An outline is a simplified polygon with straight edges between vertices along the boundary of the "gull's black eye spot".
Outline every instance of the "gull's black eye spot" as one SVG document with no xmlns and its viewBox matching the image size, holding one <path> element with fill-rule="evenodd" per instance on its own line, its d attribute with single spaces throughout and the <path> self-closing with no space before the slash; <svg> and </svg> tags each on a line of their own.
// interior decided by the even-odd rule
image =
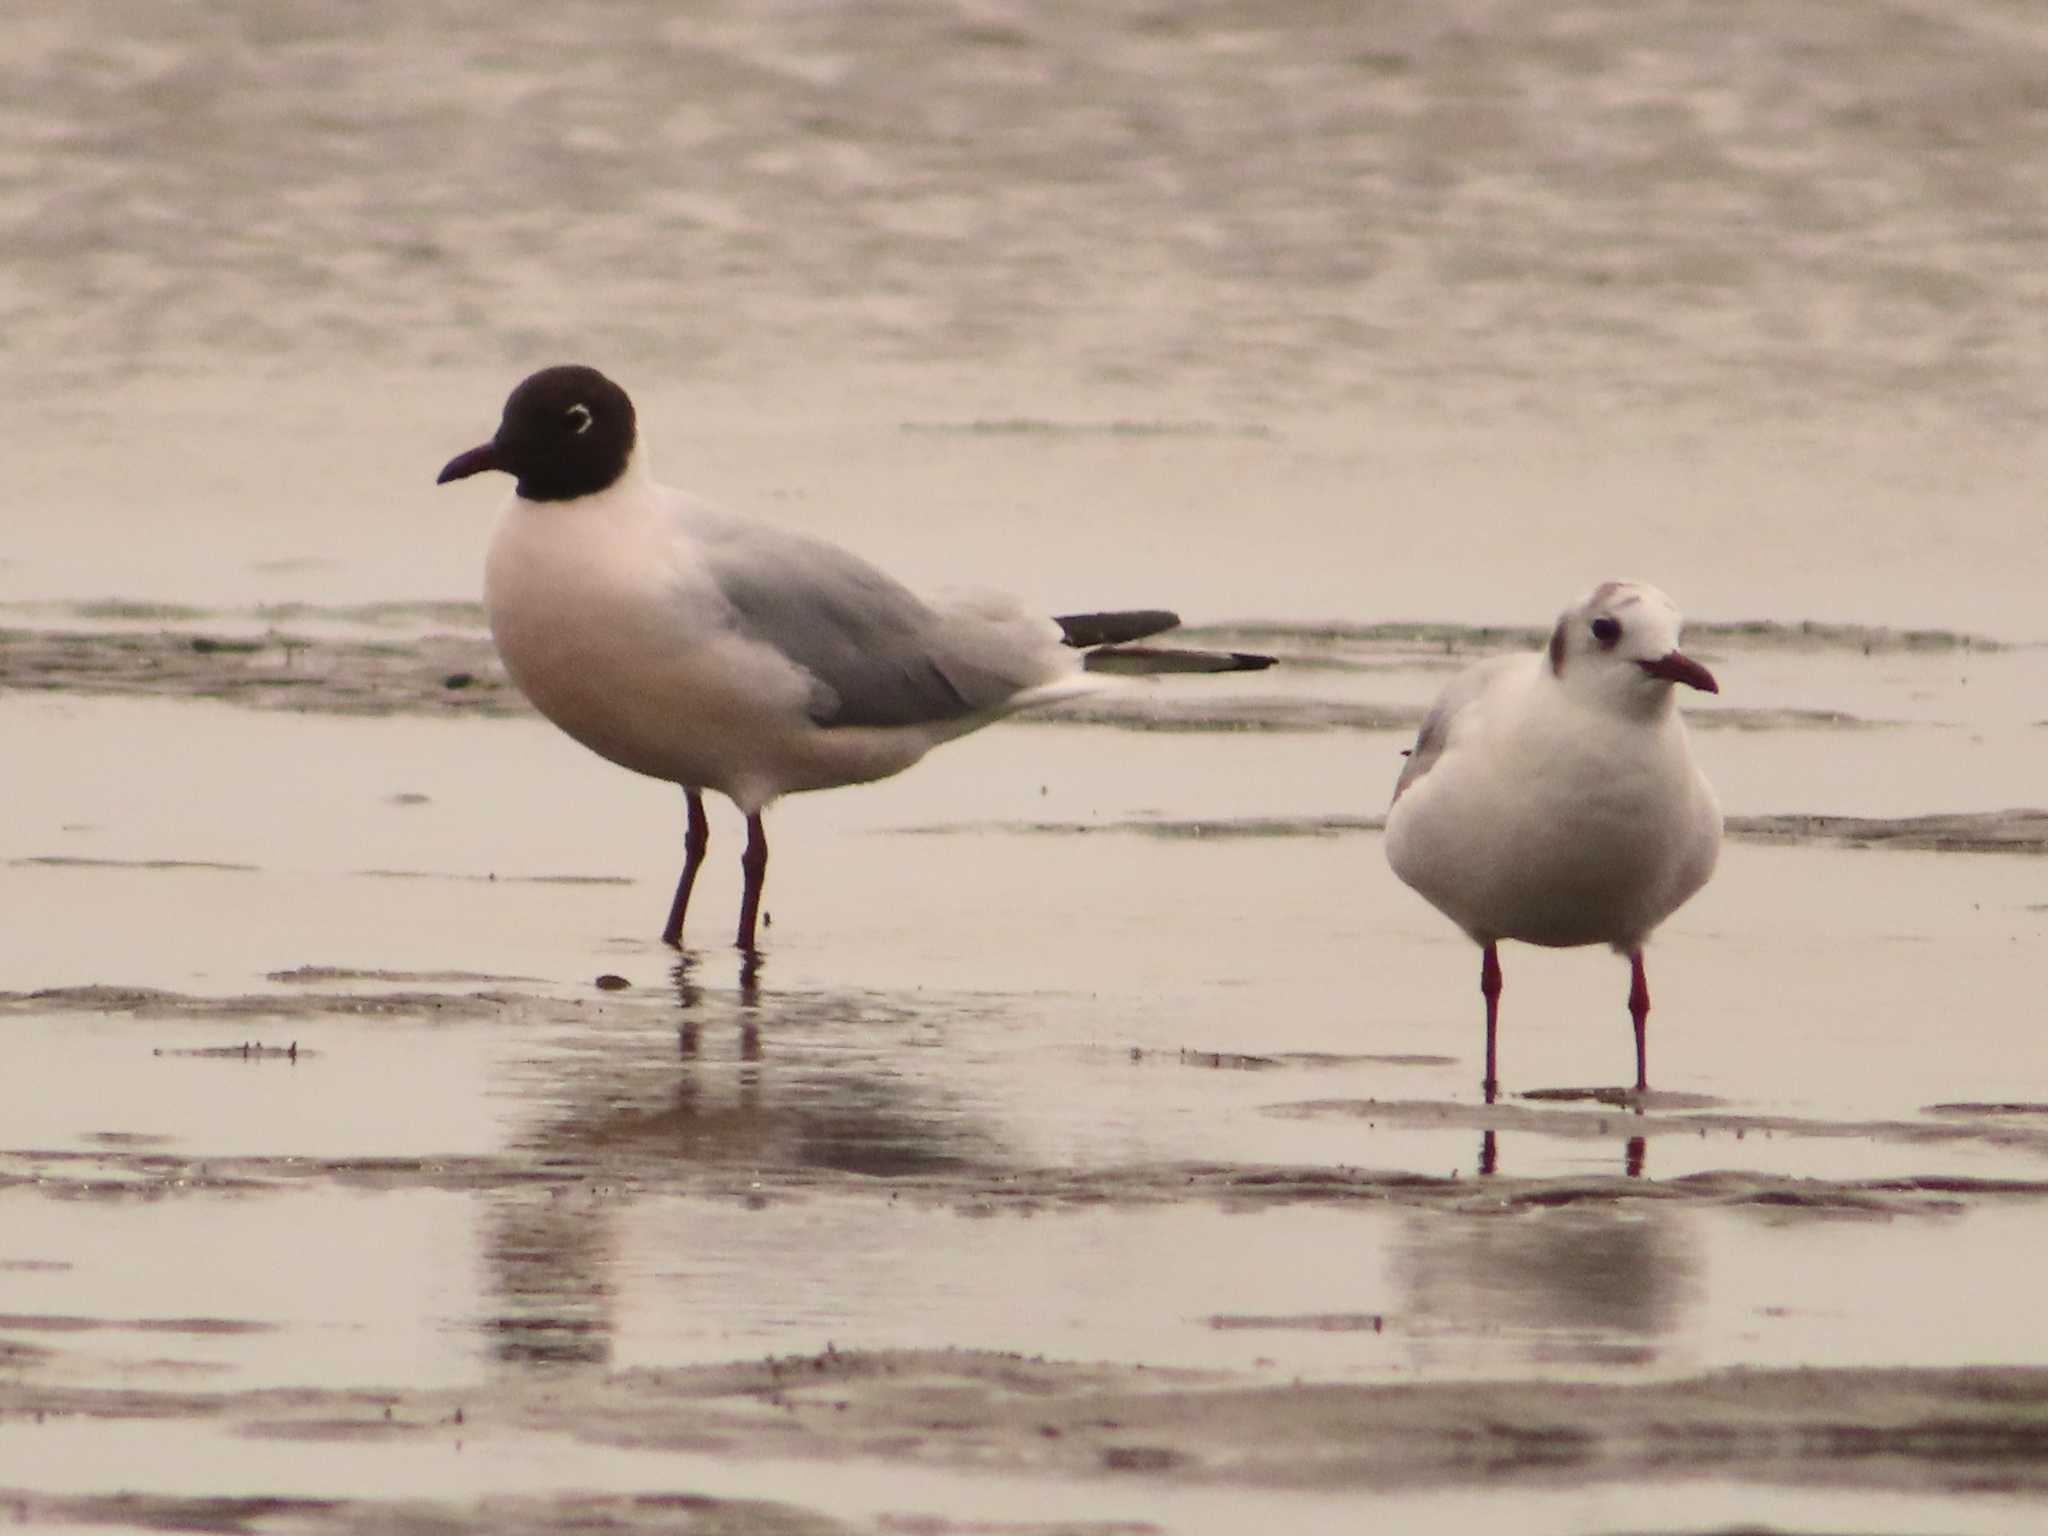
<svg viewBox="0 0 2048 1536">
<path fill-rule="evenodd" d="M 1620 640 L 1623 628 L 1617 619 L 1603 614 L 1592 621 L 1590 628 L 1593 638 L 1604 648 L 1611 648 Z"/>
<path fill-rule="evenodd" d="M 574 434 L 581 435 L 589 430 L 593 421 L 593 416 L 589 407 L 581 402 L 569 406 L 564 414 Z"/>
</svg>

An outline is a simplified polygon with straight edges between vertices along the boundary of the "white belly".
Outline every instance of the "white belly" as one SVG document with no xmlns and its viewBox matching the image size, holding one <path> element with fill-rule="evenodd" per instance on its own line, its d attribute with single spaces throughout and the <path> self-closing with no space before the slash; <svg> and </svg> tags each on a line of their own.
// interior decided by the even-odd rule
<svg viewBox="0 0 2048 1536">
<path fill-rule="evenodd" d="M 485 606 L 495 644 L 513 682 L 544 716 L 583 745 L 627 769 L 684 785 L 724 793 L 751 813 L 783 793 L 883 777 L 914 762 L 935 740 L 918 731 L 821 730 L 809 719 L 810 683 L 800 670 L 766 647 L 740 638 L 725 621 L 724 601 L 661 525 L 621 528 L 615 509 L 578 503 L 530 504 L 513 499 L 504 512 L 486 563 Z"/>
<path fill-rule="evenodd" d="M 1404 794 L 1388 817 L 1387 854 L 1396 874 L 1479 941 L 1510 939 L 1556 948 L 1601 942 L 1632 948 L 1704 884 L 1716 863 L 1721 816 L 1708 785 L 1691 762 L 1676 720 L 1668 747 L 1626 773 L 1606 772 L 1615 759 L 1600 757 L 1598 739 L 1585 743 L 1586 754 L 1514 774 L 1497 772 L 1497 757 L 1448 755 Z"/>
</svg>

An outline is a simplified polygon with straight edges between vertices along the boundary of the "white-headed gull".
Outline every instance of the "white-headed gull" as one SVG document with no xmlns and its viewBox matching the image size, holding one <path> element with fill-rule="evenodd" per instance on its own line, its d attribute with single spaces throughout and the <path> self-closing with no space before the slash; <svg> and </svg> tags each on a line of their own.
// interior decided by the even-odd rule
<svg viewBox="0 0 2048 1536">
<path fill-rule="evenodd" d="M 1386 853 L 1395 873 L 1482 945 L 1481 987 L 1486 1009 L 1485 1097 L 1495 1098 L 1500 940 L 1563 948 L 1604 942 L 1631 960 L 1637 1091 L 1646 1091 L 1645 1022 L 1650 1007 L 1642 949 L 1654 929 L 1705 884 L 1716 865 L 1723 820 L 1715 795 L 1693 758 L 1672 685 L 1719 692 L 1711 673 L 1679 649 L 1681 614 L 1665 593 L 1640 582 L 1611 580 L 1560 616 L 1543 651 L 1482 661 L 1457 675 L 1432 706 L 1397 784 L 1386 824 Z"/>
<path fill-rule="evenodd" d="M 780 795 L 879 779 L 908 767 L 934 746 L 1008 714 L 1088 692 L 1114 673 L 1238 671 L 1270 666 L 1271 657 L 1130 646 L 1179 622 L 1174 614 L 1155 610 L 1040 618 L 1000 598 L 930 605 L 859 558 L 826 542 L 729 515 L 651 478 L 628 394 L 594 368 L 563 365 L 532 374 L 509 395 L 495 437 L 447 463 L 440 484 L 494 469 L 516 478 L 486 558 L 485 606 L 494 641 L 512 680 L 541 713 L 579 742 L 620 766 L 682 786 L 687 806 L 686 858 L 662 938 L 678 946 L 689 896 L 709 838 L 700 792 L 719 791 L 748 818 L 738 947 L 752 952 L 767 853 L 761 812 Z"/>
</svg>

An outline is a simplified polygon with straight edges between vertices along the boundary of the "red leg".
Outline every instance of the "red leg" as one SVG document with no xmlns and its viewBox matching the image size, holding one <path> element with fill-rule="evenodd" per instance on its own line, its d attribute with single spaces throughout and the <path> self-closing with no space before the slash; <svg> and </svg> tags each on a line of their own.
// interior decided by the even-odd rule
<svg viewBox="0 0 2048 1536">
<path fill-rule="evenodd" d="M 1502 974 L 1499 966 L 1496 942 L 1488 941 L 1483 947 L 1482 959 L 1481 988 L 1486 1006 L 1485 1076 L 1481 1084 L 1487 1104 L 1495 1103 L 1497 1093 L 1496 1049 L 1498 1002 L 1502 989 Z"/>
<path fill-rule="evenodd" d="M 661 941 L 672 947 L 680 948 L 685 915 L 695 880 L 708 848 L 708 826 L 700 794 L 697 790 L 686 788 L 687 826 L 685 844 L 686 858 Z"/>
<path fill-rule="evenodd" d="M 1631 951 L 1632 978 L 1629 999 L 1629 1009 L 1633 1023 L 1636 1055 L 1636 1092 L 1647 1091 L 1646 1064 L 1646 1021 L 1651 1006 L 1642 953 L 1640 949 Z"/>
<path fill-rule="evenodd" d="M 739 949 L 750 954 L 756 950 L 755 933 L 768 856 L 764 825 L 760 813 L 748 816 L 748 841 L 741 860 L 744 879 L 743 901 L 736 944 Z"/>
</svg>

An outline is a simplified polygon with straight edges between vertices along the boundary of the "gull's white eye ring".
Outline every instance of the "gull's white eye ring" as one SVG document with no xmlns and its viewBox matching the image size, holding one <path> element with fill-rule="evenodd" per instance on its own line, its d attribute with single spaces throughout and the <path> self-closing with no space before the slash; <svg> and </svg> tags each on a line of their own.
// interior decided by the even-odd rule
<svg viewBox="0 0 2048 1536">
<path fill-rule="evenodd" d="M 581 403 L 577 403 L 570 406 L 565 413 L 565 417 L 573 424 L 573 430 L 576 435 L 582 435 L 590 429 L 594 417 L 588 406 Z"/>
</svg>

